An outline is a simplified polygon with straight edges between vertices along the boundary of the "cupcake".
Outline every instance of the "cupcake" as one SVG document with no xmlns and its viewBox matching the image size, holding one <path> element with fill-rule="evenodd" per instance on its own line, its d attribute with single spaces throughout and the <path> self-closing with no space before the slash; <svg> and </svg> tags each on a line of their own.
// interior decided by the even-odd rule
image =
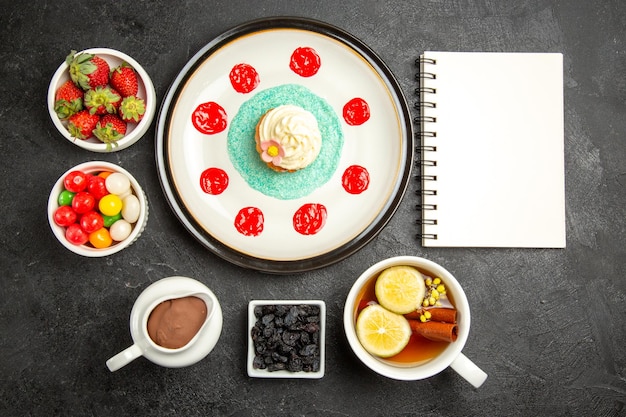
<svg viewBox="0 0 626 417">
<path fill-rule="evenodd" d="M 262 116 L 257 124 L 255 134 L 256 148 L 262 160 L 272 169 L 278 172 L 294 172 L 310 165 L 317 157 L 321 149 L 322 140 L 317 121 L 313 114 L 298 106 L 292 105 L 281 105 L 268 111 Z"/>
</svg>

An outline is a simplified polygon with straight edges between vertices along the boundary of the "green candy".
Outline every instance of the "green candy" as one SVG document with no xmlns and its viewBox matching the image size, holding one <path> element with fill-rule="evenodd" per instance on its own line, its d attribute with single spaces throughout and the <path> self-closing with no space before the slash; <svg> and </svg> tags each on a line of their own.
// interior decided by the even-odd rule
<svg viewBox="0 0 626 417">
<path fill-rule="evenodd" d="M 122 216 L 121 212 L 118 213 L 112 216 L 108 216 L 104 215 L 101 217 L 103 217 L 104 227 L 109 228 L 118 220 L 119 220 L 123 217 Z"/>
<path fill-rule="evenodd" d="M 67 190 L 63 190 L 59 195 L 57 200 L 60 207 L 61 206 L 70 206 L 74 197 L 75 193 L 71 192 Z"/>
</svg>

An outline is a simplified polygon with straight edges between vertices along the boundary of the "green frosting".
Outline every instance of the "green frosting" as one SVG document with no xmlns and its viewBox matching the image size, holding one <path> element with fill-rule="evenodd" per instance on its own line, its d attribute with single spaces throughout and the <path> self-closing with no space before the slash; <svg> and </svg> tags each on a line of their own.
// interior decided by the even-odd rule
<svg viewBox="0 0 626 417">
<path fill-rule="evenodd" d="M 330 179 L 337 168 L 341 155 L 344 139 L 340 121 L 332 107 L 323 99 L 302 86 L 294 84 L 286 84 L 261 91 L 242 104 L 238 112 L 230 123 L 227 139 L 227 148 L 231 162 L 250 187 L 268 196 L 283 200 L 289 200 L 304 197 L 323 185 Z M 309 111 L 316 117 L 322 138 L 322 146 L 319 154 L 315 161 L 305 168 L 292 173 L 286 172 L 282 173 L 274 171 L 263 162 L 256 150 L 255 139 L 255 128 L 258 121 L 268 110 L 286 104 L 296 105 Z"/>
</svg>

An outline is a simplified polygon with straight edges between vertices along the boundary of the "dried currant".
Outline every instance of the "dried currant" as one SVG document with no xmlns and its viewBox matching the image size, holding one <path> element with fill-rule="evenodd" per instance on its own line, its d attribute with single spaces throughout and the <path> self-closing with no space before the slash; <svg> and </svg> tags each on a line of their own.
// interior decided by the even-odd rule
<svg viewBox="0 0 626 417">
<path fill-rule="evenodd" d="M 315 372 L 320 370 L 320 308 L 316 305 L 288 305 L 281 304 L 256 306 L 254 312 L 256 322 L 251 331 L 255 352 L 253 363 L 254 369 L 265 369 L 270 372 L 285 370 L 292 372 Z"/>
</svg>

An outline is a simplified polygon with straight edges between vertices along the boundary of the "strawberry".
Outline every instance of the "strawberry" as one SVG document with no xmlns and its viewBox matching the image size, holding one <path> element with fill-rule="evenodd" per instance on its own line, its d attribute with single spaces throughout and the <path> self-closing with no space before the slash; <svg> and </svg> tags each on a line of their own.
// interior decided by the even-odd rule
<svg viewBox="0 0 626 417">
<path fill-rule="evenodd" d="M 127 127 L 126 122 L 122 121 L 117 115 L 111 114 L 106 114 L 101 118 L 93 132 L 96 137 L 102 142 L 107 144 L 107 148 L 109 151 L 112 145 L 118 146 L 116 142 L 126 134 Z"/>
<path fill-rule="evenodd" d="M 68 129 L 71 136 L 81 139 L 87 139 L 92 136 L 94 130 L 97 124 L 101 117 L 97 115 L 93 115 L 87 110 L 82 110 L 72 115 L 68 120 Z"/>
<path fill-rule="evenodd" d="M 134 69 L 128 64 L 124 62 L 119 66 L 112 70 L 110 76 L 110 85 L 114 88 L 124 97 L 137 95 L 138 89 L 138 84 L 137 75 Z"/>
<path fill-rule="evenodd" d="M 92 89 L 98 86 L 105 86 L 108 84 L 110 67 L 106 61 L 100 57 L 89 53 L 83 53 L 76 55 L 76 51 L 71 51 L 66 58 L 66 63 L 68 64 L 71 79 L 84 90 Z"/>
<path fill-rule="evenodd" d="M 138 123 L 143 117 L 145 113 L 146 109 L 144 100 L 135 96 L 128 96 L 123 99 L 118 109 L 118 113 L 121 119 L 126 122 L 131 122 Z"/>
<path fill-rule="evenodd" d="M 63 120 L 83 109 L 83 98 L 84 94 L 83 90 L 76 86 L 71 80 L 68 80 L 56 90 L 54 109 L 58 117 Z"/>
<path fill-rule="evenodd" d="M 87 90 L 84 96 L 84 105 L 87 110 L 89 110 L 91 114 L 97 114 L 102 115 L 108 113 L 116 113 L 121 102 L 122 98 L 118 92 L 112 88 L 107 86 L 103 87 L 99 86 L 93 89 Z"/>
</svg>

